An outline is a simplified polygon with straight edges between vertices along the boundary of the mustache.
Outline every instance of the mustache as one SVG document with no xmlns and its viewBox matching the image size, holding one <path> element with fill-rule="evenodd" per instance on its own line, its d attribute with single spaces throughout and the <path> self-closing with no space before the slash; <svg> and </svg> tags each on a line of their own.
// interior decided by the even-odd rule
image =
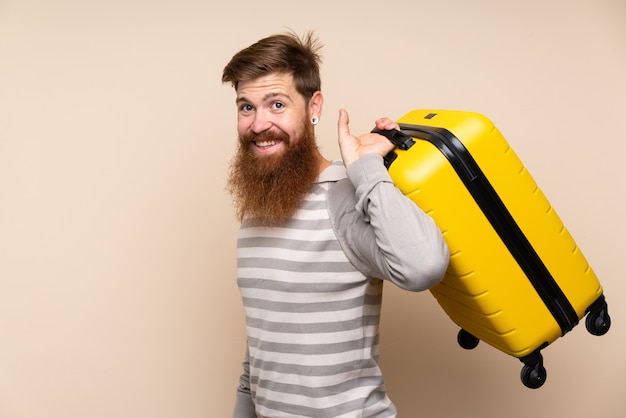
<svg viewBox="0 0 626 418">
<path fill-rule="evenodd" d="M 276 131 L 267 130 L 259 133 L 250 132 L 240 137 L 241 144 L 247 144 L 251 142 L 259 142 L 264 141 L 275 140 L 289 143 L 289 135 L 284 132 L 280 130 Z"/>
</svg>

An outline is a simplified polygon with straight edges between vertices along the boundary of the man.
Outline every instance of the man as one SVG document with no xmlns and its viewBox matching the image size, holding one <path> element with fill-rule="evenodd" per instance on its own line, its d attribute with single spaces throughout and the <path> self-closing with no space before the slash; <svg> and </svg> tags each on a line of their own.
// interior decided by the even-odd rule
<svg viewBox="0 0 626 418">
<path fill-rule="evenodd" d="M 238 240 L 238 282 L 245 309 L 247 329 L 247 348 L 233 417 L 396 417 L 396 409 L 387 396 L 378 361 L 378 332 L 383 279 L 415 292 L 426 289 L 442 280 L 450 254 L 440 232 L 432 220 L 394 186 L 383 164 L 383 157 L 395 147 L 382 135 L 369 133 L 356 137 L 350 133 L 347 111 L 340 109 L 338 119 L 338 137 L 342 161 L 328 161 L 316 146 L 314 127 L 322 116 L 323 98 L 319 73 L 319 44 L 310 32 L 301 39 L 291 32 L 267 37 L 235 54 L 224 69 L 222 81 L 232 83 L 237 95 L 239 147 L 229 172 L 228 184 L 241 224 Z M 397 123 L 382 117 L 374 123 L 380 129 L 398 128 Z"/>
</svg>

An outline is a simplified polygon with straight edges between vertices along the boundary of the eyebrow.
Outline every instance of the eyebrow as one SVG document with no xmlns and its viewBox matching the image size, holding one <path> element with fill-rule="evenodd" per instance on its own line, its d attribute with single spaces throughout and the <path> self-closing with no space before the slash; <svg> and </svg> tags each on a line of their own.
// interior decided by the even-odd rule
<svg viewBox="0 0 626 418">
<path fill-rule="evenodd" d="M 277 97 L 282 97 L 286 99 L 287 101 L 291 101 L 291 99 L 287 94 L 280 92 L 274 92 L 270 91 L 262 98 L 262 102 L 264 102 Z M 244 96 L 240 96 L 236 98 L 236 103 L 246 102 L 250 101 Z"/>
</svg>

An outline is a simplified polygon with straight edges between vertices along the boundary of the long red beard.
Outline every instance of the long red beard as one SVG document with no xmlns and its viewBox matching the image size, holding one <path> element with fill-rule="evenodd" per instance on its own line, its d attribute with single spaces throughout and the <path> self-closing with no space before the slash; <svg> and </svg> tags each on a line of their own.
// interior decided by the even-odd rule
<svg viewBox="0 0 626 418">
<path fill-rule="evenodd" d="M 290 138 L 284 132 L 268 134 L 264 133 L 240 138 L 238 150 L 231 163 L 227 184 L 228 191 L 231 193 L 237 214 L 240 220 L 247 220 L 253 223 L 268 226 L 282 224 L 293 216 L 304 196 L 309 192 L 319 173 L 317 149 L 313 128 L 310 124 L 305 123 L 305 131 L 300 138 Z M 278 155 L 259 156 L 251 149 L 253 140 L 261 140 L 264 136 L 281 140 L 286 146 L 286 150 Z"/>
</svg>

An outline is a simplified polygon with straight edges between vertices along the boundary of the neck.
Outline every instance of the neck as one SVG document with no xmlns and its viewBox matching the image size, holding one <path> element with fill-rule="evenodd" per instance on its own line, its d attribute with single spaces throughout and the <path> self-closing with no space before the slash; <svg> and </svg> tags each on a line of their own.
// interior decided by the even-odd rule
<svg viewBox="0 0 626 418">
<path fill-rule="evenodd" d="M 331 161 L 327 159 L 318 151 L 316 155 L 316 157 L 318 168 L 318 175 L 322 173 L 325 169 L 329 167 L 332 163 Z"/>
</svg>

